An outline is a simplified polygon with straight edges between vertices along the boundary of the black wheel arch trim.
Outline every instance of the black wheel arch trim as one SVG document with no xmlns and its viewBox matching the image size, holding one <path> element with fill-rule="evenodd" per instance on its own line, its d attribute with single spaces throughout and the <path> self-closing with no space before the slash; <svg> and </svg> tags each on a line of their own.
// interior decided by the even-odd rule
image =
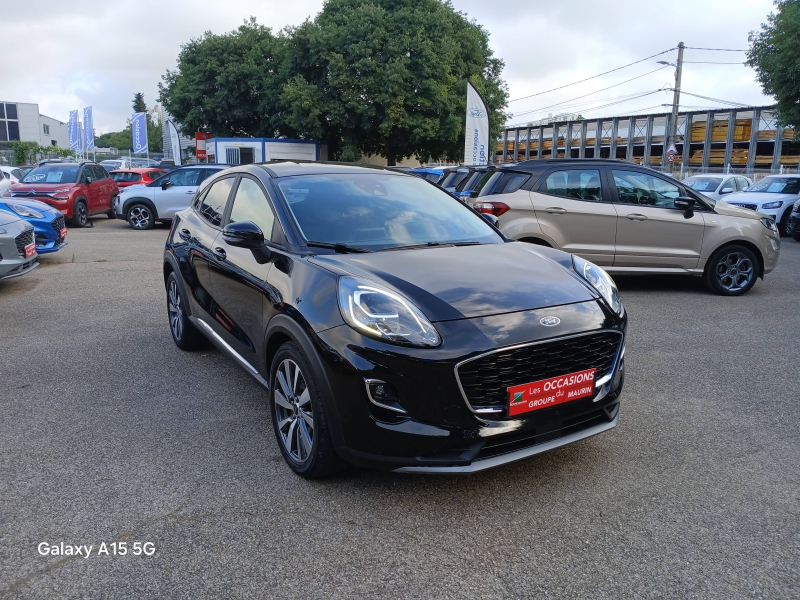
<svg viewBox="0 0 800 600">
<path fill-rule="evenodd" d="M 170 273 L 175 273 L 180 293 L 182 294 L 187 316 L 192 316 L 191 303 L 187 301 L 188 296 L 177 260 L 171 253 L 165 253 L 163 269 L 164 282 L 166 286 Z"/>
<path fill-rule="evenodd" d="M 270 320 L 265 333 L 265 349 L 270 347 L 269 341 L 276 336 L 285 336 L 300 346 L 309 362 L 316 380 L 320 389 L 328 423 L 330 427 L 333 444 L 337 451 L 344 446 L 344 439 L 335 398 L 316 345 L 301 325 L 287 315 L 278 314 Z M 265 356 L 265 379 L 269 381 L 272 364 L 272 358 L 277 350 L 271 352 L 267 352 Z"/>
<path fill-rule="evenodd" d="M 144 204 L 151 210 L 153 217 L 154 222 L 159 219 L 157 210 L 154 204 L 150 199 L 142 197 L 134 197 L 124 201 L 122 208 L 122 214 L 127 220 L 128 211 L 131 206 L 135 204 Z"/>
</svg>

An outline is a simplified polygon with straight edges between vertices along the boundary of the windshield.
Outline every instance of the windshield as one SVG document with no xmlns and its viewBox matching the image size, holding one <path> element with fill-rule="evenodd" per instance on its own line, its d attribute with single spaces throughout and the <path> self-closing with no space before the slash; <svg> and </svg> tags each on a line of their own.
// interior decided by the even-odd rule
<svg viewBox="0 0 800 600">
<path fill-rule="evenodd" d="M 137 182 L 142 180 L 142 175 L 138 173 L 128 172 L 112 172 L 111 175 L 114 180 L 118 182 Z"/>
<path fill-rule="evenodd" d="M 750 186 L 746 191 L 747 193 L 754 192 L 769 193 L 796 194 L 800 193 L 800 178 L 776 177 L 765 177 L 758 182 Z"/>
<path fill-rule="evenodd" d="M 80 169 L 79 165 L 50 164 L 36 167 L 26 174 L 26 176 L 22 179 L 22 183 L 30 184 L 43 183 L 72 183 L 76 182 Z"/>
<path fill-rule="evenodd" d="M 714 192 L 723 180 L 719 178 L 697 177 L 690 177 L 685 180 L 684 183 L 691 188 L 700 192 Z"/>
<path fill-rule="evenodd" d="M 454 188 L 459 184 L 468 176 L 469 172 L 451 172 L 445 174 L 443 178 L 439 183 L 440 187 L 447 188 Z"/>
<path fill-rule="evenodd" d="M 444 191 L 413 177 L 400 175 L 351 173 L 287 177 L 278 179 L 278 186 L 303 236 L 309 241 L 377 250 L 408 245 L 431 245 L 461 242 L 500 243 L 501 239 L 484 220 Z"/>
<path fill-rule="evenodd" d="M 471 173 L 458 184 L 455 191 L 459 192 L 472 190 L 475 184 L 486 171 L 475 171 Z"/>
</svg>

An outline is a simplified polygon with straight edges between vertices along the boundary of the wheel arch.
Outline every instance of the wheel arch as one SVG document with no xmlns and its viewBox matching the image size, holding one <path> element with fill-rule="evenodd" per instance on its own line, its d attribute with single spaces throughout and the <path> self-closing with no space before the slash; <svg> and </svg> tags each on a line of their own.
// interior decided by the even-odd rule
<svg viewBox="0 0 800 600">
<path fill-rule="evenodd" d="M 88 215 L 88 201 L 85 195 L 77 195 L 73 200 L 69 209 L 69 214 L 64 216 L 67 218 L 74 218 L 75 214 L 75 206 L 80 200 L 86 205 L 87 209 L 87 217 Z"/>
<path fill-rule="evenodd" d="M 536 245 L 544 246 L 552 248 L 554 247 L 552 243 L 542 237 L 529 236 L 526 236 L 518 239 L 519 241 Z"/>
<path fill-rule="evenodd" d="M 157 210 L 153 201 L 147 198 L 143 197 L 131 197 L 133 198 L 126 199 L 122 207 L 122 212 L 123 216 L 127 219 L 128 210 L 132 205 L 137 204 L 143 204 L 147 206 L 152 212 L 154 221 L 159 219 Z"/>
<path fill-rule="evenodd" d="M 718 246 L 709 254 L 709 258 L 706 262 L 704 271 L 707 272 L 711 264 L 711 258 L 722 249 L 732 246 L 742 246 L 752 251 L 756 257 L 758 264 L 758 277 L 763 280 L 764 276 L 764 258 L 761 251 L 756 244 L 748 240 L 740 239 L 728 240 Z"/>
</svg>

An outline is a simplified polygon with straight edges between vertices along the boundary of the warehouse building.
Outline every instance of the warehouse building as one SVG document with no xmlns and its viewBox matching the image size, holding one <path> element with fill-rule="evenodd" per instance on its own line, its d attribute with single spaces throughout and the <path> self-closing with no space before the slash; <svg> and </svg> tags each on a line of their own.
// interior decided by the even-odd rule
<svg viewBox="0 0 800 600">
<path fill-rule="evenodd" d="M 778 127 L 775 106 L 683 112 L 678 114 L 676 140 L 677 154 L 674 158 L 674 169 L 684 177 L 695 173 L 733 171 L 750 175 L 783 172 L 796 172 L 800 161 L 800 143 L 794 141 L 794 129 Z M 659 113 L 594 119 L 579 119 L 505 129 L 492 158 L 493 163 L 508 163 L 537 158 L 615 158 L 629 161 L 663 171 L 672 171 L 665 148 L 671 114 Z M 557 153 L 553 157 L 554 138 Z"/>
<path fill-rule="evenodd" d="M 42 146 L 55 146 L 63 148 L 69 148 L 67 124 L 56 119 L 40 114 L 38 104 L 33 103 L 11 102 L 0 101 L 0 141 L 16 141 L 35 142 Z"/>
</svg>

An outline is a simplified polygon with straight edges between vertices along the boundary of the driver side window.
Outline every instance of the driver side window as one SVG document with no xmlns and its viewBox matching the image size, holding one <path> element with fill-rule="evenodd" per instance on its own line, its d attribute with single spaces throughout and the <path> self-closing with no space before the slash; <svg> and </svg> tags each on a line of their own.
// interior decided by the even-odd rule
<svg viewBox="0 0 800 600">
<path fill-rule="evenodd" d="M 645 205 L 666 208 L 675 208 L 673 201 L 681 195 L 681 190 L 679 186 L 649 174 L 634 171 L 612 170 L 614 181 L 617 191 L 619 203 Z"/>
</svg>

